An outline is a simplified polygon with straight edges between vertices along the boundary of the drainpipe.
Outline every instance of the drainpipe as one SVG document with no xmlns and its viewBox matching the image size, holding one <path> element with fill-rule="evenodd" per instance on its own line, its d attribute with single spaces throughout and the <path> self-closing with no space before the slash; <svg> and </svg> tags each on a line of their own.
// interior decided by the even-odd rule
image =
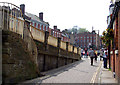
<svg viewBox="0 0 120 85">
<path fill-rule="evenodd" d="M 110 53 L 110 49 L 111 45 L 110 44 L 110 39 L 109 41 L 108 49 L 108 53 L 109 63 L 109 69 L 111 69 L 111 60 Z"/>
</svg>

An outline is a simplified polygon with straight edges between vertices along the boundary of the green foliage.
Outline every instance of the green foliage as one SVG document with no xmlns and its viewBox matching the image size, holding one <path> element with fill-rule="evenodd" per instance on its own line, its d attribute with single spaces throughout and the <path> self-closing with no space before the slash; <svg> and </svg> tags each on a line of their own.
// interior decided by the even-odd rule
<svg viewBox="0 0 120 85">
<path fill-rule="evenodd" d="M 79 28 L 78 31 L 78 33 L 90 32 L 89 31 L 85 29 L 87 28 Z"/>
<path fill-rule="evenodd" d="M 112 40 L 112 42 L 114 37 L 113 30 L 114 29 L 108 29 L 110 28 L 106 29 L 107 30 L 102 33 L 103 36 L 101 38 L 103 42 L 106 46 L 108 46 L 110 41 Z"/>
<path fill-rule="evenodd" d="M 110 67 L 109 70 L 110 71 L 111 71 Z"/>
</svg>

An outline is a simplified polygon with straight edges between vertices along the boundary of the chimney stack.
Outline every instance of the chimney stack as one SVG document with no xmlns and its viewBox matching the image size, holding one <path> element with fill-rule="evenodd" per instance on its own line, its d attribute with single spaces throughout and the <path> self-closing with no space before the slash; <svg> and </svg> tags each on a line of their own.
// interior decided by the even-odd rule
<svg viewBox="0 0 120 85">
<path fill-rule="evenodd" d="M 20 7 L 21 10 L 23 15 L 25 15 L 25 4 L 21 4 Z"/>
<path fill-rule="evenodd" d="M 54 29 L 57 29 L 57 26 L 54 26 Z"/>
<path fill-rule="evenodd" d="M 43 12 L 40 12 L 39 15 L 39 19 L 43 21 Z"/>
</svg>

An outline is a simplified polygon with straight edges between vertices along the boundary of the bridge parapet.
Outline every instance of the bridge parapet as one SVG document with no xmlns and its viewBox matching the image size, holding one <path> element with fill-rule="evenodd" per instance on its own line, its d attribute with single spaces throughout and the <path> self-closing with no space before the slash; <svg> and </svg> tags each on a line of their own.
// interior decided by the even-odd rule
<svg viewBox="0 0 120 85">
<path fill-rule="evenodd" d="M 23 33 L 24 21 L 22 17 L 23 16 L 20 8 L 17 6 L 11 3 L 5 2 L 0 2 L 0 28 L 1 28 L 5 30 L 9 30 L 17 33 L 21 35 L 22 35 L 23 38 Z"/>
<path fill-rule="evenodd" d="M 15 5 L 10 3 L 0 2 L 0 28 L 14 32 L 21 35 L 23 40 L 27 43 L 28 50 L 30 51 L 30 55 L 31 53 L 34 57 L 33 58 L 34 62 L 38 65 L 38 67 L 40 66 L 39 70 L 42 71 L 48 70 L 53 68 L 65 65 L 73 62 L 80 59 L 80 55 L 81 53 L 80 49 L 72 45 L 71 46 L 69 42 L 65 42 L 60 39 L 62 38 L 56 38 L 48 34 L 50 33 L 46 31 L 45 32 L 40 30 L 41 29 L 36 28 L 33 26 L 32 26 L 30 21 L 25 19 L 20 8 Z"/>
</svg>

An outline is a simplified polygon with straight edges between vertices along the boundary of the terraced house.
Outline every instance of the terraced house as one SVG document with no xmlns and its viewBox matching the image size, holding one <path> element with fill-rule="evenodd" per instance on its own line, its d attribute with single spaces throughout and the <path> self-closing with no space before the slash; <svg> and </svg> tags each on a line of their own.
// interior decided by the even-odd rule
<svg viewBox="0 0 120 85">
<path fill-rule="evenodd" d="M 109 11 L 108 22 L 108 28 L 106 29 L 111 30 L 113 30 L 113 34 L 114 34 L 113 40 L 110 40 L 111 44 L 110 42 L 109 47 L 111 49 L 108 49 L 110 53 L 108 53 L 109 55 L 109 69 L 110 67 L 112 71 L 114 75 L 114 76 L 118 81 L 120 84 L 120 0 L 112 0 L 112 3 L 109 7 L 109 9 L 110 13 Z"/>
</svg>

